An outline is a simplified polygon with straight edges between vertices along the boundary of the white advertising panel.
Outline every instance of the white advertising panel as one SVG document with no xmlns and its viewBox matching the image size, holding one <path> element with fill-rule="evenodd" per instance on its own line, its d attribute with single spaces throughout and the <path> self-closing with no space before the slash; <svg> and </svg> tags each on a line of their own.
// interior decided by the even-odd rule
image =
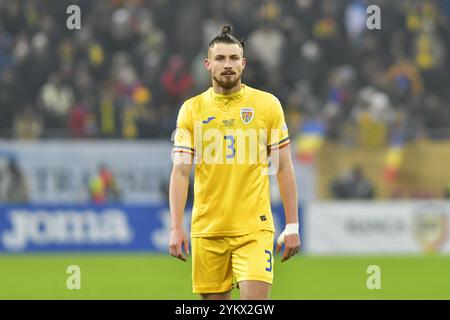
<svg viewBox="0 0 450 320">
<path fill-rule="evenodd" d="M 0 142 L 0 171 L 4 177 L 9 161 L 14 160 L 25 177 L 31 201 L 42 203 L 84 203 L 88 198 L 88 184 L 90 179 L 95 176 L 100 165 L 105 164 L 117 178 L 123 201 L 136 203 L 162 200 L 163 195 L 162 190 L 170 174 L 172 164 L 171 159 L 171 142 L 154 142 L 79 141 L 69 140 L 67 141 L 24 142 Z"/>
<path fill-rule="evenodd" d="M 450 253 L 450 243 L 448 233 L 450 214 L 450 202 L 440 201 L 413 201 L 361 202 L 339 202 L 313 203 L 305 208 L 304 227 L 305 246 L 308 253 L 323 254 L 413 254 L 445 252 Z"/>
</svg>

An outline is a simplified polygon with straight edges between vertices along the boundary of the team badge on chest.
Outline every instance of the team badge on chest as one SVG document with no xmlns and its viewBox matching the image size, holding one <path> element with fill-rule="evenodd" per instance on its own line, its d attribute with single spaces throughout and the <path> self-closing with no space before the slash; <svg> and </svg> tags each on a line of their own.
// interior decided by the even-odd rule
<svg viewBox="0 0 450 320">
<path fill-rule="evenodd" d="M 242 120 L 244 124 L 247 124 L 251 122 L 253 118 L 254 114 L 254 109 L 252 108 L 241 108 L 240 111 L 241 120 Z"/>
</svg>

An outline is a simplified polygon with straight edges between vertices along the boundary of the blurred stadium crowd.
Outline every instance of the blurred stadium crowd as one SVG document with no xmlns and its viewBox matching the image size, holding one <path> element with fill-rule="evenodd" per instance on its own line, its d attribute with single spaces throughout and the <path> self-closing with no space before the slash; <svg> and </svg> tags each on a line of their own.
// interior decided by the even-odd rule
<svg viewBox="0 0 450 320">
<path fill-rule="evenodd" d="M 169 138 L 174 128 L 178 109 L 184 99 L 201 92 L 210 86 L 210 79 L 202 64 L 209 40 L 218 34 L 223 24 L 230 23 L 237 37 L 245 39 L 248 64 L 244 74 L 244 82 L 251 86 L 272 92 L 279 97 L 284 107 L 291 132 L 297 133 L 305 119 L 323 122 L 327 138 L 350 144 L 358 144 L 358 130 L 365 127 L 376 137 L 374 145 L 386 143 L 390 134 L 396 130 L 402 131 L 408 138 L 423 137 L 438 139 L 450 137 L 450 0 L 339 0 L 288 0 L 284 1 L 266 0 L 216 0 L 212 1 L 142 0 L 2 0 L 0 6 L 0 136 L 5 138 L 109 138 L 142 139 Z M 66 26 L 66 7 L 75 3 L 81 7 L 81 30 L 68 30 Z M 375 4 L 381 7 L 381 30 L 368 30 L 366 26 L 368 4 Z"/>
</svg>

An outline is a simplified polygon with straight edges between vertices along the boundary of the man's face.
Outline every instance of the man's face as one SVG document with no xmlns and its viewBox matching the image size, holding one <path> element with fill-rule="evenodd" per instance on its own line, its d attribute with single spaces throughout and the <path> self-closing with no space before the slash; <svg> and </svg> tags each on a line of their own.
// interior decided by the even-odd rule
<svg viewBox="0 0 450 320">
<path fill-rule="evenodd" d="M 219 86 L 227 90 L 232 88 L 238 84 L 241 78 L 247 60 L 243 56 L 243 50 L 238 44 L 216 43 L 213 47 L 208 49 L 208 58 L 205 59 L 204 63 L 207 70 L 211 72 L 212 78 Z"/>
</svg>

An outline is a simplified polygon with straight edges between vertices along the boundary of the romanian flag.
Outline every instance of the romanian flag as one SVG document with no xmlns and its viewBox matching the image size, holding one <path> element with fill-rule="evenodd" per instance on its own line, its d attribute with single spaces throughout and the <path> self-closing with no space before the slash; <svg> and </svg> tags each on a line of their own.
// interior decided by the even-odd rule
<svg viewBox="0 0 450 320">
<path fill-rule="evenodd" d="M 311 163 L 314 159 L 318 151 L 322 145 L 324 140 L 325 127 L 322 121 L 316 120 L 306 120 L 303 124 L 296 142 L 296 156 L 299 161 L 303 163 Z"/>
<path fill-rule="evenodd" d="M 397 177 L 403 161 L 404 151 L 404 139 L 400 133 L 395 133 L 392 138 L 389 149 L 386 156 L 384 171 L 384 177 L 386 181 L 394 181 Z"/>
</svg>

